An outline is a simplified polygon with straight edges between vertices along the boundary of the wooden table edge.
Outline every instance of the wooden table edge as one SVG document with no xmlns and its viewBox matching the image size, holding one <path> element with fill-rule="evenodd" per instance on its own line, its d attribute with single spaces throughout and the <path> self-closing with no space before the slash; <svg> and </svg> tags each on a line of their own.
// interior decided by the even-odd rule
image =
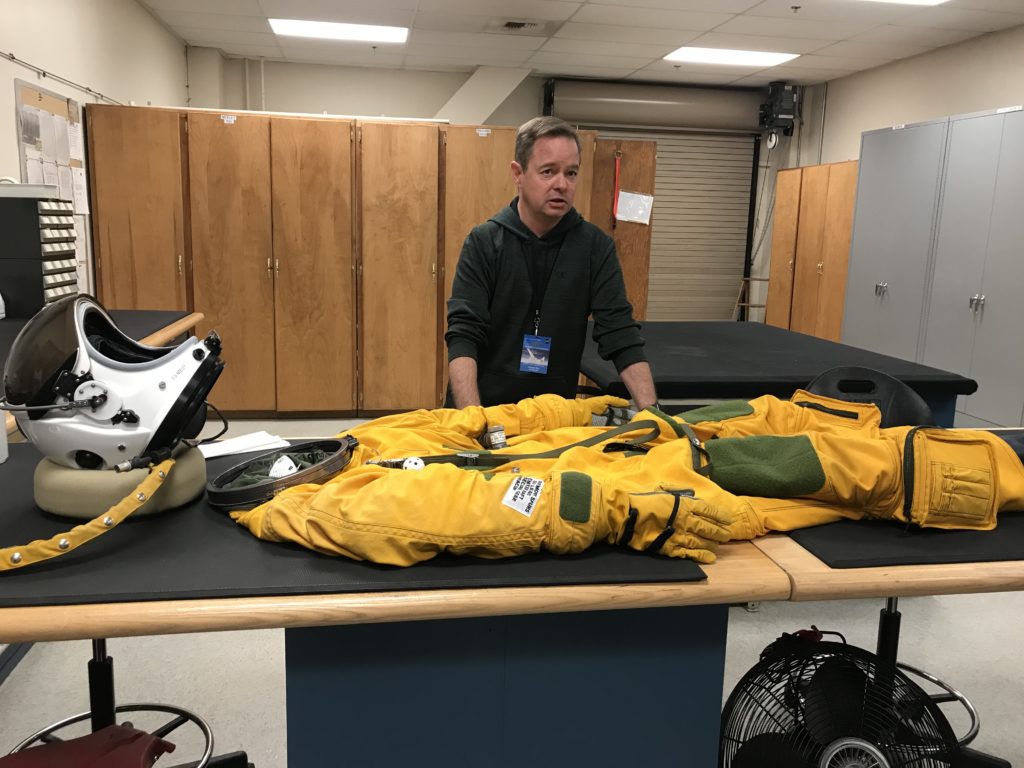
<svg viewBox="0 0 1024 768">
<path fill-rule="evenodd" d="M 832 569 L 786 534 L 773 534 L 753 540 L 754 546 L 775 562 L 788 576 L 791 582 L 791 601 L 802 601 L 976 593 L 1024 590 L 1024 561 L 1002 561 Z"/>
<path fill-rule="evenodd" d="M 0 642 L 7 643 L 250 629 L 284 628 L 545 613 L 737 603 L 788 599 L 789 579 L 771 560 L 745 541 L 722 546 L 719 562 L 703 567 L 709 579 L 702 582 L 452 589 L 270 597 L 224 598 L 0 608 Z"/>
</svg>

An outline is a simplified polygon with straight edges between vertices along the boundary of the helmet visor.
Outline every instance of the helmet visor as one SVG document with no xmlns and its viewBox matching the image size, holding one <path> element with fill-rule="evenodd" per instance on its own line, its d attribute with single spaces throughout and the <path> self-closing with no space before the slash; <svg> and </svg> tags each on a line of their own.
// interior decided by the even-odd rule
<svg viewBox="0 0 1024 768">
<path fill-rule="evenodd" d="M 16 338 L 10 350 L 4 369 L 4 389 L 7 402 L 13 405 L 46 405 L 55 402 L 53 386 L 62 371 L 71 369 L 75 363 L 79 347 L 79 340 L 76 332 L 75 309 L 79 296 L 69 296 L 44 307 L 25 325 Z"/>
</svg>

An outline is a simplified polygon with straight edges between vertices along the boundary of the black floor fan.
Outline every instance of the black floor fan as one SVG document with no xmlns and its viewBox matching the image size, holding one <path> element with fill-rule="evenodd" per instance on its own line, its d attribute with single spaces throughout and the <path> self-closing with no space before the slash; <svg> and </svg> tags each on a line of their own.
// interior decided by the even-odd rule
<svg viewBox="0 0 1024 768">
<path fill-rule="evenodd" d="M 723 709 L 719 758 L 719 768 L 979 768 L 983 766 L 1009 768 L 1008 762 L 979 753 L 965 746 L 978 734 L 979 722 L 974 706 L 960 693 L 932 675 L 895 662 L 900 618 L 892 597 L 881 615 L 878 655 L 842 642 L 823 641 L 821 632 L 809 630 L 784 635 L 763 650 L 760 661 L 737 683 Z M 956 701 L 965 707 L 972 721 L 969 732 L 958 740 L 938 704 Z M 944 690 L 941 694 L 928 694 L 907 673 L 924 679 Z"/>
</svg>

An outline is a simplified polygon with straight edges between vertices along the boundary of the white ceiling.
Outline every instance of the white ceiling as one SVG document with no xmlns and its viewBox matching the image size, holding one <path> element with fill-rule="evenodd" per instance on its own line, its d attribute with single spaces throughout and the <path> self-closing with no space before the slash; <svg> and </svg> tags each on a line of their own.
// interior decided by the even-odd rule
<svg viewBox="0 0 1024 768">
<path fill-rule="evenodd" d="M 991 32 L 1024 24 L 1024 0 L 952 0 L 940 6 L 928 7 L 848 0 L 416 0 L 138 0 L 189 45 L 219 48 L 227 55 L 280 61 L 441 71 L 471 71 L 480 65 L 529 68 L 538 76 L 565 76 L 714 85 L 761 86 L 777 79 L 808 86 Z M 274 17 L 410 27 L 405 44 L 370 44 L 276 36 L 266 20 Z M 801 57 L 772 68 L 709 66 L 662 61 L 662 56 L 683 45 L 799 53 Z M 498 31 L 507 20 L 531 22 L 536 25 L 515 34 Z"/>
</svg>

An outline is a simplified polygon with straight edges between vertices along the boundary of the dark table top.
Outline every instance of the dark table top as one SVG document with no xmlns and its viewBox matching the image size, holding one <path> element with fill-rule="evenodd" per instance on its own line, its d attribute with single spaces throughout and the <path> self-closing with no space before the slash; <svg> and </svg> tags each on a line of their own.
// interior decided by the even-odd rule
<svg viewBox="0 0 1024 768">
<path fill-rule="evenodd" d="M 906 383 L 923 396 L 971 394 L 978 388 L 974 380 L 943 370 L 760 323 L 725 321 L 652 321 L 643 323 L 641 332 L 646 341 L 645 350 L 652 369 L 660 398 L 667 399 L 707 398 L 748 398 L 766 394 L 787 397 L 824 371 L 841 366 L 865 366 L 884 372 Z M 590 334 L 581 363 L 581 371 L 607 393 L 629 398 L 628 392 L 613 364 L 600 358 Z"/>
<path fill-rule="evenodd" d="M 22 569 L 0 573 L 0 607 L 211 598 L 330 594 L 429 589 L 597 584 L 633 584 L 702 581 L 706 575 L 695 562 L 652 555 L 600 544 L 578 555 L 560 556 L 538 554 L 500 560 L 442 556 L 408 568 L 379 565 L 319 554 L 296 545 L 262 542 L 205 501 L 205 493 L 191 503 L 177 509 L 128 520 L 102 536 L 65 555 Z M 33 470 L 41 457 L 30 444 L 10 445 L 10 458 L 0 466 L 0 484 L 5 496 L 0 520 L 0 548 L 55 536 L 84 521 L 59 517 L 41 511 L 33 502 Z M 241 461 L 238 455 L 208 460 L 210 478 Z"/>
</svg>

